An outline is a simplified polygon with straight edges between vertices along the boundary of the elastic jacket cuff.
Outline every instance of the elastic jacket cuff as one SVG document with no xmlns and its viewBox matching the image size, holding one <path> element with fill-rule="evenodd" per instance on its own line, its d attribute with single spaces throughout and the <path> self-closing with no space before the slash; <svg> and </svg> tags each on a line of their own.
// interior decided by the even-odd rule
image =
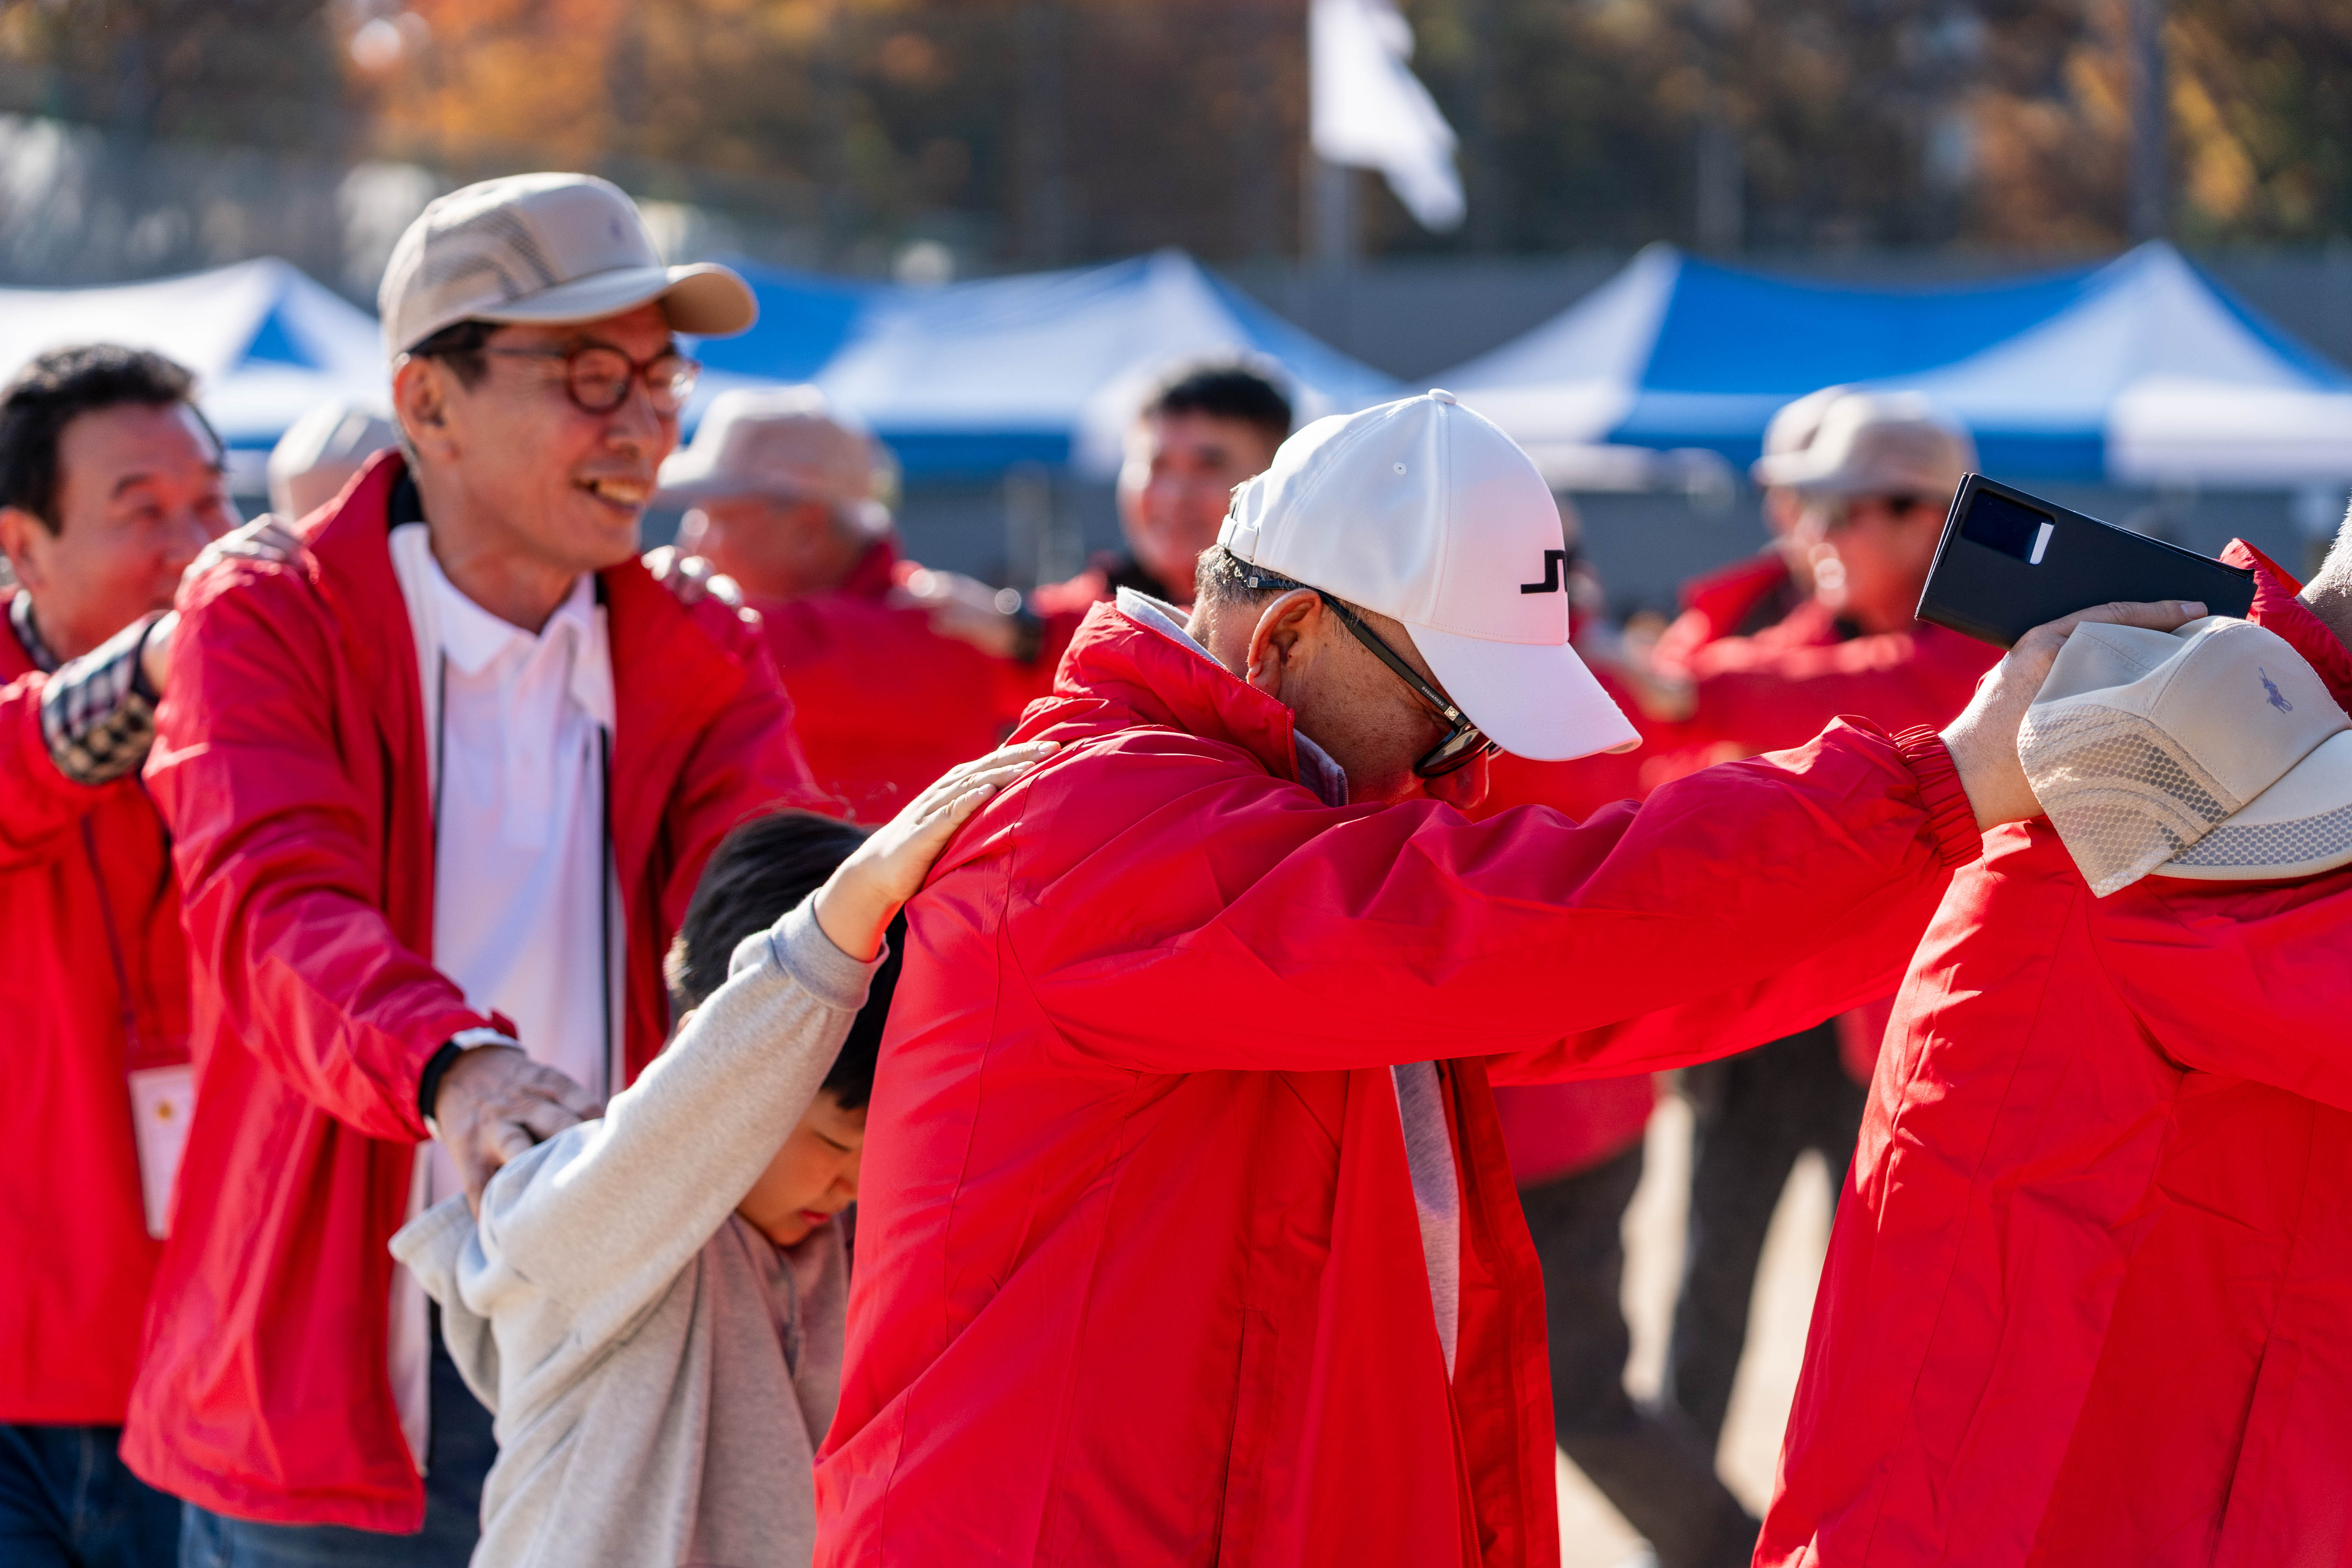
<svg viewBox="0 0 2352 1568">
<path fill-rule="evenodd" d="M 1916 779 L 1928 817 L 1929 830 L 1943 865 L 1948 868 L 1964 866 L 1980 857 L 1983 838 L 1958 773 L 1957 767 L 1937 730 L 1923 725 L 1907 729 L 1892 738 L 1897 752 Z"/>
</svg>

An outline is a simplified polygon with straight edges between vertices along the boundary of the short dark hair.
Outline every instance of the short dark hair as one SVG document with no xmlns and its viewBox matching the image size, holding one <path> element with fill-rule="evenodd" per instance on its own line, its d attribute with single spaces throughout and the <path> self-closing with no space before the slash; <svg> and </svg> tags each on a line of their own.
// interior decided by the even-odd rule
<svg viewBox="0 0 2352 1568">
<path fill-rule="evenodd" d="M 1221 543 L 1202 552 L 1196 564 L 1195 605 L 1262 605 L 1279 595 L 1309 586 L 1244 562 Z"/>
<path fill-rule="evenodd" d="M 56 510 L 59 479 L 58 450 L 63 428 L 79 415 L 127 405 L 159 407 L 178 404 L 188 406 L 214 441 L 216 455 L 226 456 L 218 437 L 192 402 L 193 373 L 160 353 L 112 344 L 87 344 L 52 350 L 35 358 L 0 390 L 0 506 L 13 507 L 34 516 L 53 535 L 63 526 Z"/>
<path fill-rule="evenodd" d="M 1144 417 L 1191 412 L 1243 422 L 1265 436 L 1271 444 L 1279 445 L 1290 434 L 1295 413 L 1287 395 L 1267 376 L 1242 363 L 1223 362 L 1188 366 L 1161 380 L 1140 411 Z"/>
<path fill-rule="evenodd" d="M 462 384 L 468 388 L 478 385 L 489 372 L 486 353 L 488 340 L 499 329 L 499 324 L 468 318 L 437 330 L 406 351 L 411 357 L 440 359 L 448 364 Z"/>
<path fill-rule="evenodd" d="M 732 952 L 744 939 L 765 930 L 814 892 L 871 831 L 806 811 L 788 810 L 751 820 L 732 830 L 711 853 L 666 964 L 677 1012 L 700 1005 L 726 980 Z M 888 928 L 888 955 L 870 982 L 867 997 L 822 1087 L 845 1110 L 861 1109 L 870 1099 L 881 1037 L 902 961 L 907 930 L 902 914 Z"/>
</svg>

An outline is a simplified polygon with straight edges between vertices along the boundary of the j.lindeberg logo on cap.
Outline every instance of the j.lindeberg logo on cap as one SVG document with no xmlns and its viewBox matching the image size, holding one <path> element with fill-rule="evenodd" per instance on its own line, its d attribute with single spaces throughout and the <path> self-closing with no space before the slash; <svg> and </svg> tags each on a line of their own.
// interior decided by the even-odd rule
<svg viewBox="0 0 2352 1568">
<path fill-rule="evenodd" d="M 1519 585 L 1519 592 L 1524 595 L 1549 594 L 1562 590 L 1562 572 L 1569 552 L 1562 550 L 1547 550 L 1544 553 L 1544 575 L 1539 583 L 1526 583 Z"/>
<path fill-rule="evenodd" d="M 2266 669 L 2258 666 L 2258 677 L 2266 691 L 2268 703 L 2282 713 L 2294 711 L 2294 704 L 2285 698 L 2276 684 L 2267 676 Z"/>
</svg>

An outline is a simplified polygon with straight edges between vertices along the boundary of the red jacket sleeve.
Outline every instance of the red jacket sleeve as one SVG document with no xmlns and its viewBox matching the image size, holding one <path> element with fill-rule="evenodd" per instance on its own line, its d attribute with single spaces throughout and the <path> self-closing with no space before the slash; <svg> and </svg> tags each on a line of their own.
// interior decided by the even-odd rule
<svg viewBox="0 0 2352 1568">
<path fill-rule="evenodd" d="M 100 803 L 106 789 L 136 788 L 135 782 L 121 781 L 98 787 L 69 781 L 54 764 L 41 726 L 39 711 L 47 677 L 33 671 L 0 689 L 0 871 L 13 871 L 55 860 L 73 845 L 71 829 L 83 816 Z"/>
<path fill-rule="evenodd" d="M 1526 1050 L 1768 980 L 1853 931 L 1898 928 L 1942 887 L 1948 861 L 1974 856 L 1978 836 L 1939 743 L 1929 735 L 1898 744 L 1877 731 L 1840 724 L 1800 752 L 1716 768 L 1578 825 L 1538 806 L 1474 823 L 1434 801 L 1375 809 L 1322 807 L 1297 787 L 1243 774 L 1213 756 L 1116 759 L 1068 773 L 1080 785 L 1049 784 L 1085 752 L 1047 763 L 1032 787 L 1042 832 L 1081 835 L 1099 846 L 1032 897 L 1017 880 L 1006 928 L 1013 957 L 1073 1049 L 1138 1071 L 1314 1070 Z M 1608 1045 L 1528 1076 L 1601 1076 L 1657 1064 L 1654 1040 L 1616 1050 Z M 1163 768 L 1148 805 L 1079 796 L 1087 778 L 1113 796 L 1119 766 Z M 1884 978 L 1874 959 L 1869 973 L 1835 986 L 1815 971 L 1820 1018 Z M 1125 731 L 1120 745 L 1139 751 L 1154 743 L 1147 731 Z"/>
<path fill-rule="evenodd" d="M 186 594 L 146 778 L 173 836 L 193 964 L 202 991 L 215 989 L 228 1031 L 315 1104 L 371 1137 L 417 1140 L 427 1136 L 415 1101 L 423 1066 L 450 1036 L 490 1022 L 467 1006 L 460 989 L 396 937 L 383 910 L 383 853 L 370 826 L 376 819 L 340 748 L 330 674 L 335 660 L 312 590 L 291 568 L 230 562 Z"/>
</svg>

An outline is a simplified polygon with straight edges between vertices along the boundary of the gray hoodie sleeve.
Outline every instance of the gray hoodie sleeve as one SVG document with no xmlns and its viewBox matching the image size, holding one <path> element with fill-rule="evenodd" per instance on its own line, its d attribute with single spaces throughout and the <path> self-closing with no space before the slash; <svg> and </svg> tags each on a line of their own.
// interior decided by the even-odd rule
<svg viewBox="0 0 2352 1568">
<path fill-rule="evenodd" d="M 573 1342 L 594 1344 L 624 1330 L 668 1284 L 743 1197 L 820 1089 L 879 964 L 849 959 L 824 936 L 804 900 L 768 931 L 745 940 L 731 957 L 730 979 L 696 1011 L 670 1046 L 627 1090 L 613 1097 L 604 1116 L 570 1128 L 501 1169 L 484 1194 L 478 1223 L 478 1250 L 467 1248 L 457 1282 L 467 1307 L 488 1320 L 516 1296 L 550 1298 L 571 1316 Z"/>
</svg>

